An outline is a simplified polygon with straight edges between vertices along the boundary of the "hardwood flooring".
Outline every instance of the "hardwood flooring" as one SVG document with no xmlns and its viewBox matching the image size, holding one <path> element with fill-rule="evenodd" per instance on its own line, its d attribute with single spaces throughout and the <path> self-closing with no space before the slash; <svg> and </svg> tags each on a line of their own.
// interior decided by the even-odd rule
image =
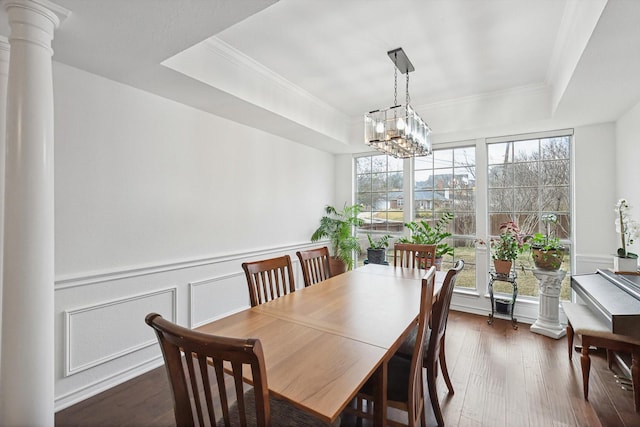
<svg viewBox="0 0 640 427">
<path fill-rule="evenodd" d="M 450 311 L 446 347 L 448 365 L 455 392 L 450 396 L 440 375 L 438 389 L 446 426 L 534 427 L 561 426 L 594 427 L 621 426 L 625 427 L 640 426 L 640 415 L 634 412 L 632 391 L 621 390 L 608 366 L 604 352 L 595 352 L 592 356 L 589 402 L 583 399 L 579 352 L 574 354 L 572 363 L 568 359 L 566 338 L 556 340 L 529 332 L 529 325 L 521 324 L 519 330 L 513 330 L 509 321 L 497 319 L 490 327 L 485 317 Z M 174 426 L 171 396 L 163 366 L 57 413 L 55 426 Z M 351 426 L 353 421 L 345 416 L 342 425 Z M 429 425 L 435 425 L 435 419 L 431 413 Z"/>
</svg>

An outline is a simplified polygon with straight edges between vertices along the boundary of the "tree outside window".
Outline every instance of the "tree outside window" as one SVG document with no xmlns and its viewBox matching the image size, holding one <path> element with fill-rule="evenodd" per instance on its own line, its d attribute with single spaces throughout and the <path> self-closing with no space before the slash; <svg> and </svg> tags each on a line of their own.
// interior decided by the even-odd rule
<svg viewBox="0 0 640 427">
<path fill-rule="evenodd" d="M 570 169 L 570 136 L 546 138 L 496 143 L 488 144 L 488 203 L 490 236 L 496 237 L 500 232 L 500 224 L 509 221 L 516 222 L 524 234 L 545 233 L 544 226 L 541 220 L 542 216 L 549 213 L 557 214 L 558 220 L 556 234 L 570 253 L 571 248 L 571 213 L 570 196 L 571 192 Z M 516 263 L 519 273 L 518 282 L 520 296 L 538 296 L 538 284 L 531 272 L 533 266 L 529 253 L 522 253 Z M 561 298 L 568 299 L 570 295 L 569 274 L 562 284 Z M 566 252 L 562 268 L 570 272 L 570 254 Z"/>
</svg>

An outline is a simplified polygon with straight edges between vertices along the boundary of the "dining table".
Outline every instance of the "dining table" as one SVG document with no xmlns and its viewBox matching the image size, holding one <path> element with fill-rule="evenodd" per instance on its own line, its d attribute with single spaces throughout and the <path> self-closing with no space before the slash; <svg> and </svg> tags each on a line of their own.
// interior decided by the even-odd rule
<svg viewBox="0 0 640 427">
<path fill-rule="evenodd" d="M 271 395 L 284 400 L 328 423 L 335 421 L 368 379 L 376 382 L 376 392 L 374 398 L 374 425 L 383 426 L 386 419 L 386 397 L 387 363 L 415 325 L 419 313 L 421 282 L 427 270 L 369 264 L 272 300 L 198 327 L 198 331 L 216 335 L 260 339 L 263 349 L 268 388 Z M 436 272 L 434 291 L 436 298 L 444 280 L 446 272 Z M 251 384 L 251 372 L 247 368 L 242 375 Z"/>
</svg>

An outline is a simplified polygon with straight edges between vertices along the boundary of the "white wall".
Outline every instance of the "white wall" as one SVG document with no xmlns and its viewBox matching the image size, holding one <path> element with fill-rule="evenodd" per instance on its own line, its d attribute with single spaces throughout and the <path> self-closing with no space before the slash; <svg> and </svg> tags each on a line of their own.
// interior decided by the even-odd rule
<svg viewBox="0 0 640 427">
<path fill-rule="evenodd" d="M 612 267 L 612 256 L 617 248 L 614 221 L 615 217 L 614 210 L 616 198 L 615 191 L 616 184 L 615 123 L 607 123 L 575 128 L 574 139 L 575 143 L 574 164 L 574 219 L 575 225 L 574 232 L 576 261 L 575 273 L 592 273 L 597 268 Z"/>
<path fill-rule="evenodd" d="M 616 126 L 616 168 L 615 172 L 616 180 L 616 187 L 615 200 L 622 198 L 626 198 L 632 206 L 631 214 L 634 220 L 640 222 L 640 184 L 640 169 L 639 165 L 640 157 L 640 102 L 617 121 Z M 640 238 L 631 248 L 631 252 L 640 253 Z"/>
<path fill-rule="evenodd" d="M 297 249 L 310 246 L 309 239 L 327 203 L 335 203 L 335 175 L 334 156 L 58 63 L 54 63 L 55 117 L 56 287 L 56 408 L 65 407 L 161 363 L 151 330 L 144 323 L 144 315 L 154 310 L 184 325 L 194 326 L 248 306 L 248 295 L 240 264 L 245 260 L 287 254 L 294 255 Z"/>
</svg>

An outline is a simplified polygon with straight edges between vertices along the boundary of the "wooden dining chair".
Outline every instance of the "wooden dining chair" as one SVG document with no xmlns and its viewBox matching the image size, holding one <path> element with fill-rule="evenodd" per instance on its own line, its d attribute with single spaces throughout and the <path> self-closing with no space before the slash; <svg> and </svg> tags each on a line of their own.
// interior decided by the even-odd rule
<svg viewBox="0 0 640 427">
<path fill-rule="evenodd" d="M 439 294 L 434 300 L 431 319 L 431 327 L 424 342 L 423 366 L 427 371 L 427 382 L 431 404 L 439 427 L 444 425 L 444 421 L 438 398 L 436 386 L 438 362 L 450 395 L 455 393 L 450 378 L 446 362 L 445 347 L 446 328 L 448 319 L 449 310 L 457 276 L 464 267 L 464 260 L 458 260 L 452 269 L 448 270 Z M 416 343 L 417 331 L 412 333 L 397 352 L 407 358 L 413 354 Z"/>
<path fill-rule="evenodd" d="M 410 359 L 400 355 L 394 355 L 388 363 L 387 372 L 387 406 L 407 412 L 407 424 L 403 424 L 395 419 L 388 418 L 385 425 L 398 426 L 426 426 L 426 416 L 424 402 L 423 374 L 422 365 L 424 345 L 416 345 Z M 416 342 L 423 344 L 427 333 L 430 316 L 432 312 L 433 293 L 436 267 L 432 266 L 423 277 L 421 287 L 420 307 L 416 329 Z M 355 414 L 359 419 L 366 418 L 373 419 L 372 405 L 375 388 L 375 381 L 371 378 L 363 387 L 356 397 L 355 408 L 346 410 Z"/>
<path fill-rule="evenodd" d="M 256 306 L 295 291 L 295 286 L 291 261 L 289 254 L 281 257 L 251 262 L 243 263 L 242 267 L 245 273 L 249 290 L 250 302 L 252 307 Z"/>
<path fill-rule="evenodd" d="M 161 348 L 173 396 L 175 421 L 178 427 L 199 425 L 224 426 L 326 426 L 327 424 L 283 401 L 269 397 L 263 350 L 259 340 L 216 336 L 195 331 L 182 327 L 162 318 L 160 314 L 153 313 L 146 315 L 145 322 L 154 329 Z M 243 370 L 246 366 L 251 371 L 253 388 L 243 383 Z M 338 426 L 340 419 L 333 425 Z"/>
<path fill-rule="evenodd" d="M 330 262 L 329 264 L 330 257 L 328 247 L 319 248 L 295 252 L 300 261 L 305 287 L 307 287 L 327 279 L 331 277 Z"/>
<path fill-rule="evenodd" d="M 420 268 L 427 269 L 434 265 L 435 265 L 436 249 L 436 245 L 413 244 L 409 243 L 394 243 L 394 266 L 413 268 Z"/>
<path fill-rule="evenodd" d="M 632 360 L 631 375 L 635 412 L 640 412 L 640 340 L 632 337 L 613 333 L 610 326 L 600 319 L 585 305 L 564 301 L 562 305 L 568 320 L 567 329 L 567 336 L 569 359 L 572 361 L 574 335 L 579 334 L 582 339 L 581 366 L 583 381 L 583 391 L 584 399 L 588 400 L 590 370 L 591 363 L 589 353 L 589 347 L 593 346 L 607 349 L 607 357 L 610 370 L 612 366 L 612 351 L 623 352 L 630 354 Z"/>
</svg>

